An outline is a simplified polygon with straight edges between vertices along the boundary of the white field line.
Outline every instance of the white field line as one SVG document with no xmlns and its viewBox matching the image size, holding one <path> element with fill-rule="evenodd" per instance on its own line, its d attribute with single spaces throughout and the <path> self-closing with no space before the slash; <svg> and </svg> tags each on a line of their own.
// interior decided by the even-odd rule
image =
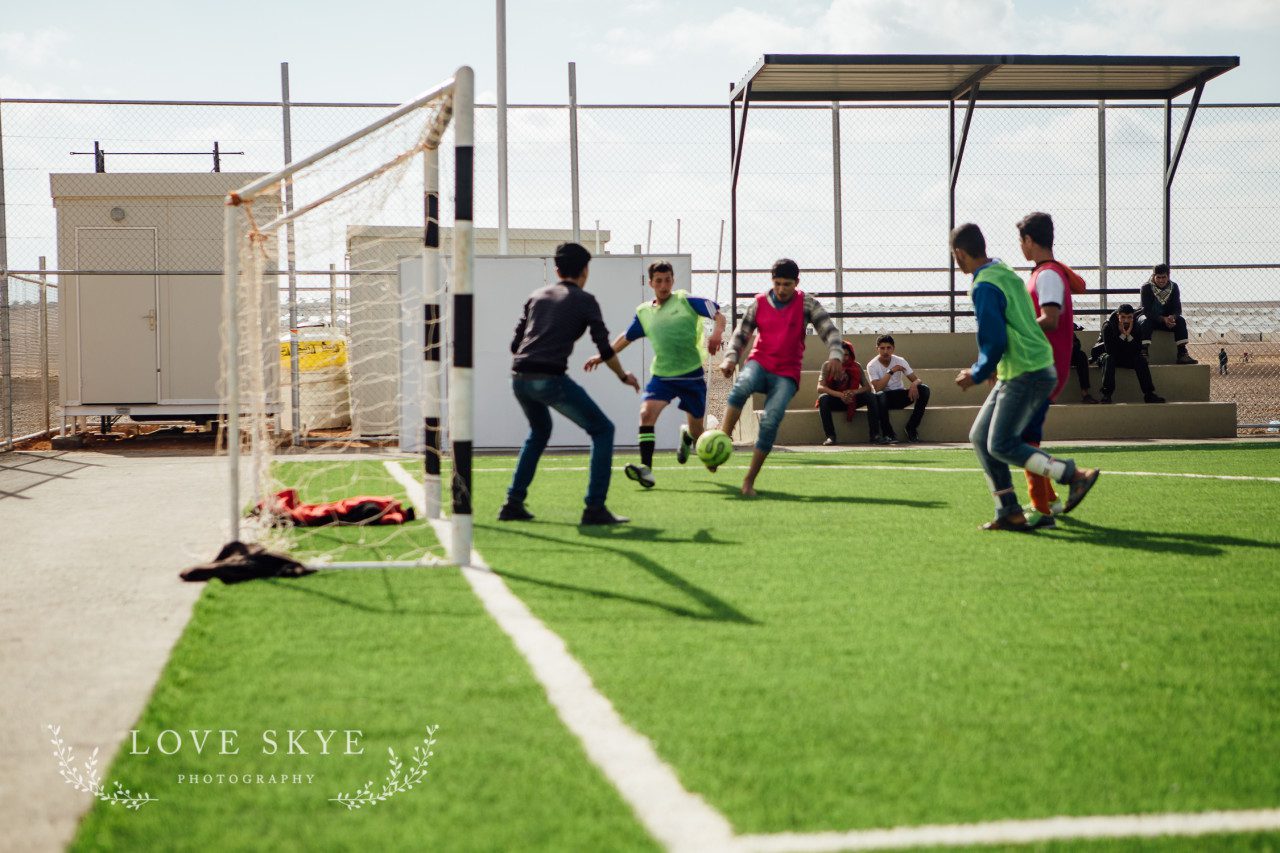
<svg viewBox="0 0 1280 853">
<path fill-rule="evenodd" d="M 652 836 L 669 850 L 735 853 L 826 853 L 830 851 L 896 849 L 923 846 L 956 846 L 1033 843 L 1053 840 L 1200 835 L 1280 830 L 1280 809 L 1115 816 L 1087 816 L 833 832 L 735 835 L 728 820 L 696 794 L 686 791 L 672 768 L 660 759 L 649 740 L 626 724 L 609 701 L 595 687 L 584 667 L 570 654 L 563 640 L 540 621 L 473 549 L 472 567 L 461 571 L 484 606 L 525 658 L 563 723 L 581 741 L 589 757 L 623 797 Z M 388 471 L 403 487 L 419 513 L 426 502 L 423 486 L 397 461 L 385 461 Z M 437 536 L 446 541 L 450 536 L 446 521 L 432 520 Z M 923 470 L 907 466 L 821 466 L 891 470 Z M 979 470 L 941 468 L 932 470 L 973 472 Z"/>
<path fill-rule="evenodd" d="M 685 790 L 673 769 L 659 758 L 651 742 L 626 724 L 609 701 L 595 687 L 588 673 L 571 655 L 562 639 L 541 622 L 473 549 L 471 567 L 461 571 L 488 612 L 510 638 L 530 666 L 563 723 L 578 738 L 590 758 L 623 797 L 652 836 L 671 851 L 729 851 L 735 849 L 732 828 L 727 819 L 697 795 Z M 384 465 L 405 490 L 418 513 L 425 504 L 424 487 L 397 462 L 387 461 Z M 447 522 L 432 522 L 442 542 L 450 539 Z"/>
<path fill-rule="evenodd" d="M 767 471 L 793 470 L 809 472 L 827 470 L 901 471 L 908 472 L 982 474 L 982 468 L 929 467 L 923 466 L 864 465 L 851 464 L 847 465 L 807 465 L 780 463 L 768 466 Z M 1267 477 L 1240 475 L 1225 475 L 1170 472 L 1118 471 L 1104 468 L 1103 473 L 1109 476 L 1129 476 L 1264 482 L 1280 483 L 1280 477 Z M 571 466 L 553 467 L 539 468 L 539 473 L 564 472 L 584 472 L 590 470 L 585 466 L 575 467 Z M 692 466 L 654 466 L 653 471 L 698 471 L 703 469 Z M 510 468 L 473 468 L 473 473 L 493 473 L 500 472 L 510 474 Z M 746 470 L 747 466 L 739 465 L 724 465 L 720 470 Z"/>
<path fill-rule="evenodd" d="M 1280 829 L 1280 809 L 1267 810 L 1108 816 L 1062 817 L 1033 820 L 1015 820 L 970 824 L 923 826 L 861 831 L 738 836 L 739 850 L 757 853 L 824 853 L 831 851 L 897 849 L 926 846 L 954 846 L 1035 843 L 1060 840 L 1170 836 L 1197 836 L 1218 833 L 1245 833 Z"/>
</svg>

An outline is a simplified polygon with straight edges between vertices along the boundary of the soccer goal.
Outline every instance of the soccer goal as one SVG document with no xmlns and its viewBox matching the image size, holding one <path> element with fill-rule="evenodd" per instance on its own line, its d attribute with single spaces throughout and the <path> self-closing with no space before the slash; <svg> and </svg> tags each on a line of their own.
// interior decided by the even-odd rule
<svg viewBox="0 0 1280 853">
<path fill-rule="evenodd" d="M 222 374 L 227 426 L 231 540 L 259 541 L 315 566 L 342 568 L 470 563 L 472 524 L 471 483 L 473 387 L 473 70 L 462 66 L 452 78 L 311 155 L 229 193 L 225 210 Z M 295 505 L 404 494 L 424 523 L 390 524 L 395 515 L 378 512 L 376 503 L 358 505 L 347 519 L 366 519 L 350 525 L 308 526 Z M 443 517 L 441 505 L 442 438 L 446 403 L 451 468 L 451 513 Z M 441 222 L 441 156 L 452 159 L 454 201 L 451 228 Z M 328 309 L 323 323 L 300 323 L 298 306 L 318 291 Z M 451 131 L 453 148 L 440 150 Z"/>
</svg>

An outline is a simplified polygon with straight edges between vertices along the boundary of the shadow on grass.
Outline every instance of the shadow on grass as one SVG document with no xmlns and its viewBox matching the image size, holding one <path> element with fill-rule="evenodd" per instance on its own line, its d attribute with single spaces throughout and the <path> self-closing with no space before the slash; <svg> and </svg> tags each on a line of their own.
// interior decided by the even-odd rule
<svg viewBox="0 0 1280 853">
<path fill-rule="evenodd" d="M 698 603 L 704 609 L 700 610 L 642 597 L 518 574 L 490 563 L 494 571 L 505 578 L 556 590 L 586 595 L 594 598 L 620 601 L 654 608 L 682 618 L 749 625 L 760 624 L 709 591 L 692 583 L 644 553 L 606 543 L 641 542 L 645 543 L 722 544 L 707 530 L 700 530 L 689 539 L 671 538 L 659 529 L 633 526 L 577 528 L 578 538 L 563 538 L 531 530 L 529 525 L 521 525 L 517 530 L 481 525 L 497 532 L 515 532 L 523 538 L 552 543 L 566 549 L 583 548 L 620 556 L 658 580 Z M 573 526 L 547 523 L 547 527 Z"/>
<path fill-rule="evenodd" d="M 877 497 L 861 495 L 815 495 L 790 493 L 765 487 L 757 487 L 758 496 L 749 498 L 741 495 L 739 484 L 719 483 L 712 483 L 710 488 L 698 489 L 702 491 L 721 491 L 741 500 L 810 503 L 842 503 L 881 506 L 896 506 L 917 509 L 942 509 L 950 506 L 944 501 Z"/>
<path fill-rule="evenodd" d="M 1072 543 L 1083 543 L 1108 547 L 1138 550 L 1148 553 L 1171 553 L 1188 556 L 1222 556 L 1228 547 L 1244 547 L 1276 550 L 1276 543 L 1234 536 L 1210 533 L 1153 531 L 1140 529 L 1127 529 L 1103 526 L 1072 517 L 1059 518 L 1057 528 L 1051 531 L 1039 531 L 1036 536 L 1063 540 Z"/>
</svg>

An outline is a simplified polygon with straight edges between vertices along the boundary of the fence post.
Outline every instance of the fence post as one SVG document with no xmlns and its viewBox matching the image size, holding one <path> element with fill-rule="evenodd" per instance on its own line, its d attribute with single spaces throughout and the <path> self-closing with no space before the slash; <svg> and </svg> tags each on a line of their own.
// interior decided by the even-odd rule
<svg viewBox="0 0 1280 853">
<path fill-rule="evenodd" d="M 569 61 L 568 66 L 570 137 L 571 174 L 572 239 L 576 243 L 581 243 L 580 220 L 578 149 L 577 100 L 576 71 L 576 63 Z"/>
<path fill-rule="evenodd" d="M 329 263 L 329 290 L 330 312 L 330 320 L 331 334 L 337 334 L 337 299 L 336 266 L 334 263 Z"/>
<path fill-rule="evenodd" d="M 836 301 L 836 312 L 841 315 L 844 311 L 843 283 L 842 192 L 841 140 L 840 127 L 840 105 L 838 101 L 832 101 L 832 169 L 834 196 L 833 202 L 834 214 L 834 250 L 835 288 L 838 294 Z M 842 316 L 836 324 L 844 332 L 844 319 Z"/>
<path fill-rule="evenodd" d="M 13 393 L 11 347 L 11 335 L 8 278 L 7 235 L 7 209 L 5 197 L 3 143 L 3 124 L 0 118 L 0 380 L 4 383 L 3 396 L 5 401 L 4 422 L 4 446 L 6 450 L 12 450 L 14 437 L 13 418 Z M 4 105 L 0 104 L 0 114 Z"/>
<path fill-rule="evenodd" d="M 297 283 L 294 229 L 293 221 L 285 222 L 288 280 L 288 314 L 290 342 L 291 444 L 297 447 L 301 443 L 299 340 L 297 324 Z M 292 162 L 290 97 L 288 63 L 281 62 L 281 71 L 283 138 L 283 156 L 286 165 Z M 284 209 L 286 213 L 293 212 L 292 176 L 284 180 Z"/>
<path fill-rule="evenodd" d="M 1108 269 L 1107 187 L 1106 125 L 1105 108 L 1105 100 L 1099 100 L 1097 109 L 1098 129 L 1098 235 L 1099 244 L 1098 253 L 1100 300 L 1100 307 L 1104 310 L 1108 308 Z"/>
<path fill-rule="evenodd" d="M 47 261 L 45 256 L 40 256 L 38 262 L 40 283 L 39 287 L 40 325 L 40 344 L 43 381 L 43 392 L 44 428 L 46 437 L 50 434 L 52 430 L 50 410 L 51 406 L 51 387 L 49 365 L 48 308 L 47 291 L 47 280 L 45 272 L 47 268 Z"/>
</svg>

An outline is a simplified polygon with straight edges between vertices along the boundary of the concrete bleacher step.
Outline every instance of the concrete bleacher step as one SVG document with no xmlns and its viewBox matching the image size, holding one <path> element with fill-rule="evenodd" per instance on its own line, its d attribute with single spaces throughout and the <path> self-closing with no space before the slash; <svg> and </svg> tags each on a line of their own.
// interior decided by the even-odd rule
<svg viewBox="0 0 1280 853">
<path fill-rule="evenodd" d="M 1209 402 L 1210 365 L 1175 365 L 1176 351 L 1170 334 L 1157 333 L 1151 345 L 1150 360 L 1156 392 L 1171 402 L 1164 404 L 1143 404 L 1133 370 L 1119 369 L 1113 405 L 1086 405 L 1078 403 L 1079 392 L 1074 373 L 1063 392 L 1062 403 L 1051 408 L 1045 432 L 1047 440 L 1172 438 L 1187 439 L 1235 436 L 1236 404 Z M 966 333 L 895 333 L 896 350 L 931 389 L 931 400 L 920 433 L 924 441 L 964 442 L 987 391 L 985 386 L 962 392 L 953 384 L 957 371 L 973 362 L 977 349 L 974 335 Z M 820 444 L 824 439 L 819 415 L 815 408 L 817 371 L 828 356 L 824 342 L 811 334 L 806 340 L 802 381 L 777 437 L 778 445 Z M 868 435 L 865 408 L 848 424 L 839 413 L 835 416 L 837 437 L 841 442 L 866 443 Z M 755 438 L 763 396 L 754 395 L 734 440 L 750 443 Z M 845 335 L 854 346 L 860 362 L 864 365 L 876 355 L 875 335 Z M 904 437 L 909 410 L 894 410 L 890 416 L 899 437 Z M 1095 397 L 1101 396 L 1102 369 L 1090 367 L 1091 390 Z M 1087 353 L 1097 338 L 1096 331 L 1078 331 L 1077 336 Z"/>
<path fill-rule="evenodd" d="M 977 357 L 976 337 L 971 333 L 895 333 L 895 352 L 909 362 L 916 371 L 931 368 L 958 368 L 970 365 Z M 1149 358 L 1152 365 L 1173 365 L 1176 360 L 1176 351 L 1171 334 L 1157 332 L 1152 341 Z M 854 346 L 859 361 L 864 365 L 877 354 L 876 342 L 877 334 L 852 334 L 843 337 Z M 815 335 L 807 335 L 803 367 L 816 370 L 828 356 L 825 343 Z M 1099 338 L 1096 329 L 1075 332 L 1087 354 Z"/>
<path fill-rule="evenodd" d="M 1210 400 L 1210 369 L 1208 365 L 1154 365 L 1151 369 L 1156 392 L 1170 401 L 1183 402 L 1206 402 Z M 914 369 L 917 375 L 930 389 L 930 408 L 954 405 L 975 405 L 975 398 L 980 401 L 985 395 L 985 387 L 962 391 L 953 383 L 959 367 L 927 368 Z M 1117 403 L 1142 402 L 1142 396 L 1134 371 L 1120 368 L 1116 374 L 1116 388 L 1113 398 Z M 817 382 L 820 370 L 803 371 L 799 388 L 789 407 L 796 409 L 812 407 L 818 397 Z M 1079 402 L 1080 391 L 1074 370 L 1061 395 L 1063 403 Z M 1100 397 L 1103 375 L 1101 368 L 1090 367 L 1091 392 L 1095 398 Z M 754 401 L 757 410 L 763 405 L 763 395 L 756 395 Z"/>
<path fill-rule="evenodd" d="M 1046 441 L 1063 440 L 1233 437 L 1236 432 L 1236 403 L 1177 402 L 1163 404 L 1119 403 L 1108 405 L 1061 404 L 1051 406 L 1045 427 Z M 981 405 L 930 407 L 919 430 L 923 442 L 965 442 L 980 406 Z M 825 438 L 817 409 L 788 409 L 775 441 L 779 445 L 820 445 Z M 869 440 L 865 410 L 859 410 L 852 422 L 846 422 L 843 415 L 837 414 L 834 418 L 838 442 L 864 445 Z M 899 438 L 905 438 L 905 424 L 911 413 L 906 409 L 890 412 L 890 419 Z M 752 418 L 759 418 L 757 409 Z"/>
</svg>

